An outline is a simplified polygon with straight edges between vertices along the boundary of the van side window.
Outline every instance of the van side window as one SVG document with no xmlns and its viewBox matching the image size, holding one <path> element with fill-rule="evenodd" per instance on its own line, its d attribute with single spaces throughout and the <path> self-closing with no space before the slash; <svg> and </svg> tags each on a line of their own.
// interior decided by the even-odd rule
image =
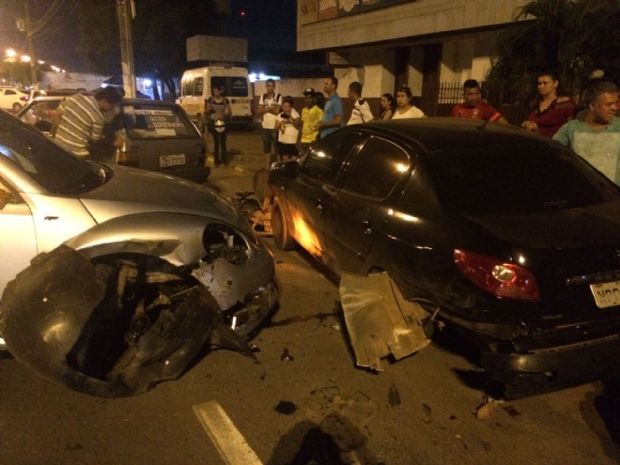
<svg viewBox="0 0 620 465">
<path fill-rule="evenodd" d="M 197 78 L 194 80 L 194 84 L 193 95 L 201 97 L 203 94 L 204 83 L 204 79 L 202 78 Z"/>
<path fill-rule="evenodd" d="M 189 96 L 193 95 L 194 82 L 193 79 L 189 79 L 183 82 L 182 96 Z"/>
</svg>

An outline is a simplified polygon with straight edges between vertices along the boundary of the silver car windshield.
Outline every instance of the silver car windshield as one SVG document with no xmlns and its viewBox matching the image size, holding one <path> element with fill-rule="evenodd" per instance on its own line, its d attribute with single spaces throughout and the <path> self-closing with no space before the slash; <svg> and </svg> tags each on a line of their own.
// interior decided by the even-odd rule
<svg viewBox="0 0 620 465">
<path fill-rule="evenodd" d="M 23 125 L 15 119 L 16 124 L 6 121 L 2 117 L 0 135 L 0 155 L 18 166 L 51 194 L 62 195 L 74 195 L 89 191 L 99 186 L 106 181 L 108 172 L 96 164 L 81 160 L 65 151 L 35 130 Z"/>
</svg>

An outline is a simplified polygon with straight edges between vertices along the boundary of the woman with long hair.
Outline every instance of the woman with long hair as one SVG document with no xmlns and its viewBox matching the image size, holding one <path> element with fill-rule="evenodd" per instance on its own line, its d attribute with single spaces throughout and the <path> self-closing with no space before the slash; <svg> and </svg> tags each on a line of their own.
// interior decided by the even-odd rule
<svg viewBox="0 0 620 465">
<path fill-rule="evenodd" d="M 381 97 L 380 103 L 381 111 L 379 119 L 382 120 L 388 120 L 392 118 L 394 111 L 395 104 L 393 95 L 389 93 L 384 93 Z"/>
<path fill-rule="evenodd" d="M 523 122 L 521 126 L 529 131 L 536 132 L 542 136 L 551 138 L 558 130 L 563 125 L 574 117 L 576 112 L 576 106 L 570 97 L 563 95 L 559 88 L 559 81 L 556 74 L 550 71 L 545 71 L 538 74 L 537 81 L 537 87 L 538 95 L 533 104 L 527 120 Z"/>
<path fill-rule="evenodd" d="M 206 122 L 210 133 L 212 134 L 214 147 L 213 151 L 214 155 L 214 164 L 217 168 L 222 163 L 227 163 L 227 154 L 226 141 L 227 137 L 226 126 L 226 121 L 230 119 L 231 113 L 231 107 L 229 101 L 224 94 L 224 88 L 221 86 L 214 86 L 212 89 L 212 96 L 206 101 L 205 112 Z"/>
</svg>

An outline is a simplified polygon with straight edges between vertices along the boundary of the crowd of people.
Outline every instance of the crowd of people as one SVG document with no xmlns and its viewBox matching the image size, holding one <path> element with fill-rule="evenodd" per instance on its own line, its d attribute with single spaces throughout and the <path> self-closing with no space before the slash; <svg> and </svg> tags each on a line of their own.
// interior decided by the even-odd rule
<svg viewBox="0 0 620 465">
<path fill-rule="evenodd" d="M 300 114 L 294 107 L 294 99 L 276 92 L 276 82 L 270 79 L 266 83 L 266 92 L 259 98 L 258 111 L 262 121 L 262 139 L 267 169 L 276 155 L 282 160 L 294 159 L 316 141 L 327 136 L 344 125 L 360 124 L 375 120 L 423 118 L 425 114 L 413 104 L 411 88 L 400 86 L 393 97 L 389 92 L 381 96 L 379 110 L 376 117 L 368 101 L 363 98 L 363 85 L 359 82 L 352 82 L 347 89 L 352 108 L 349 118 L 345 119 L 343 102 L 338 93 L 338 78 L 330 77 L 324 80 L 323 93 L 307 87 L 303 92 L 304 104 Z M 526 119 L 520 125 L 523 129 L 557 141 L 579 154 L 615 182 L 620 185 L 620 118 L 615 115 L 620 109 L 618 88 L 614 83 L 600 79 L 592 82 L 583 94 L 581 112 L 573 100 L 562 92 L 558 78 L 552 71 L 540 72 L 537 79 L 538 94 Z M 97 142 L 107 137 L 104 131 L 104 115 L 120 102 L 121 96 L 110 87 L 99 91 L 93 96 L 77 94 L 66 99 L 60 107 L 60 118 L 55 133 L 56 141 L 75 154 L 82 157 L 90 157 Z M 222 87 L 213 87 L 212 95 L 205 103 L 204 124 L 213 137 L 214 162 L 216 166 L 226 161 L 226 136 L 225 121 L 231 117 L 231 107 Z M 510 124 L 500 112 L 482 98 L 481 86 L 476 80 L 470 79 L 463 83 L 463 102 L 453 106 L 451 117 L 482 120 L 503 124 Z M 110 141 L 106 146 L 118 146 L 119 141 Z"/>
<path fill-rule="evenodd" d="M 425 114 L 413 104 L 412 90 L 407 86 L 399 87 L 394 96 L 388 93 L 381 95 L 379 112 L 375 116 L 368 101 L 362 97 L 363 85 L 359 82 L 351 82 L 348 89 L 348 97 L 352 105 L 351 113 L 346 120 L 343 111 L 343 103 L 337 92 L 338 78 L 330 77 L 325 80 L 322 93 L 310 88 L 304 89 L 304 107 L 299 114 L 293 107 L 293 97 L 283 97 L 275 91 L 275 81 L 267 81 L 267 92 L 260 98 L 259 109 L 262 119 L 264 151 L 268 168 L 275 154 L 282 160 L 293 159 L 299 155 L 298 147 L 303 152 L 313 143 L 345 125 L 361 124 L 374 120 L 423 118 Z M 554 140 L 569 147 L 587 160 L 616 183 L 620 185 L 620 118 L 615 115 L 620 109 L 618 88 L 612 82 L 601 80 L 593 81 L 583 95 L 581 112 L 575 102 L 561 91 L 560 83 L 556 74 L 550 71 L 543 71 L 537 75 L 537 96 L 527 117 L 520 125 L 523 129 Z M 504 116 L 483 98 L 480 83 L 472 78 L 463 83 L 462 103 L 454 105 L 450 113 L 451 117 L 481 120 L 502 124 L 510 124 Z"/>
</svg>

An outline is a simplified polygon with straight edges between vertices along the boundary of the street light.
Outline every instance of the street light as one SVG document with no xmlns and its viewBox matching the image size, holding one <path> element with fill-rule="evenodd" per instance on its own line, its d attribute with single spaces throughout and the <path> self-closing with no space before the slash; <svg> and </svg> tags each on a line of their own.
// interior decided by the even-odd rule
<svg viewBox="0 0 620 465">
<path fill-rule="evenodd" d="M 14 58 L 17 56 L 17 52 L 12 48 L 8 48 L 5 50 L 5 54 L 7 58 Z"/>
<path fill-rule="evenodd" d="M 20 61 L 25 63 L 29 63 L 31 60 L 30 56 L 26 55 L 22 55 L 20 59 Z"/>
</svg>

